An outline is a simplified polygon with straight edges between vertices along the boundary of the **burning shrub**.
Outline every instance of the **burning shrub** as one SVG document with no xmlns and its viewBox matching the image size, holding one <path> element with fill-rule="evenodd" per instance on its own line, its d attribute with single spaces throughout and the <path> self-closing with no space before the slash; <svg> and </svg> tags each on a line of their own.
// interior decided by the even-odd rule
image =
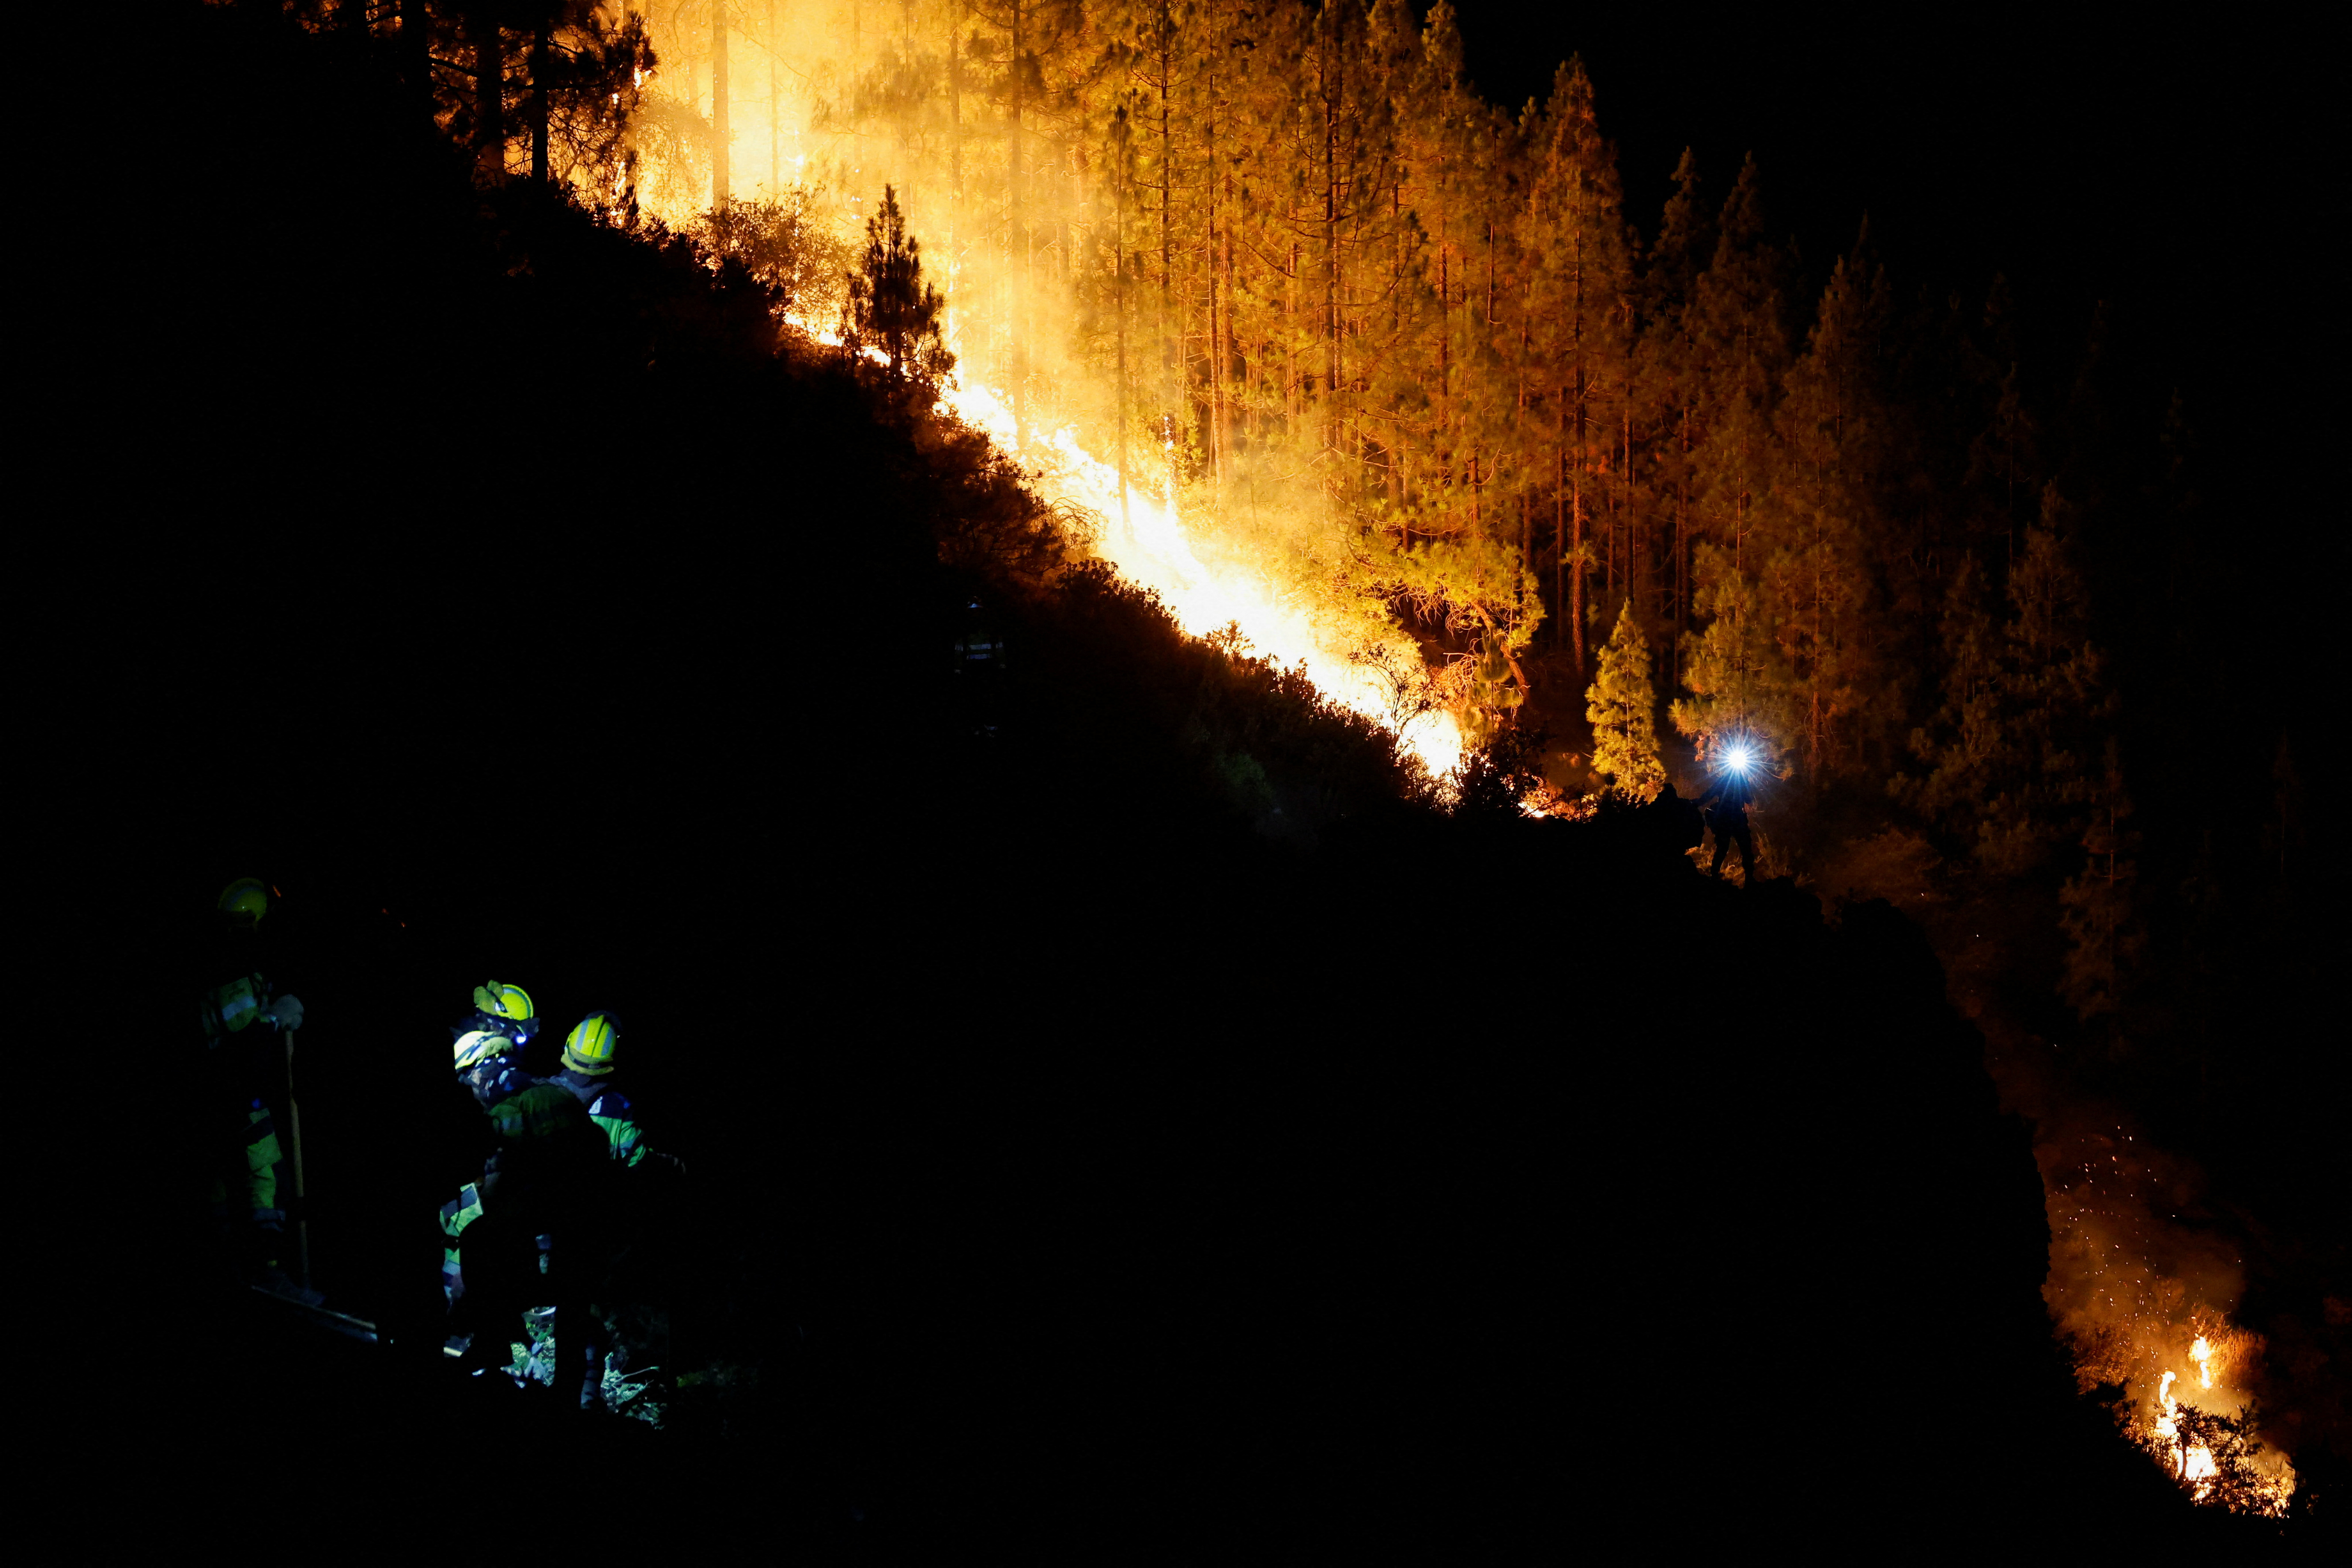
<svg viewBox="0 0 2352 1568">
<path fill-rule="evenodd" d="M 751 278 L 776 293 L 778 313 L 793 312 L 817 320 L 836 314 L 842 307 L 848 247 L 814 218 L 823 192 L 795 184 L 779 198 L 758 201 L 734 200 L 701 217 L 688 233 L 700 252 L 714 268 L 729 258 L 740 262 Z"/>
<path fill-rule="evenodd" d="M 2233 1511 L 2280 1517 L 2285 1513 L 2291 1489 L 2257 1468 L 2256 1458 L 2263 1447 L 2254 1436 L 2258 1416 L 2251 1405 L 2236 1416 L 2169 1402 L 2168 1413 L 2141 1440 L 2197 1502 L 2218 1502 Z"/>
</svg>

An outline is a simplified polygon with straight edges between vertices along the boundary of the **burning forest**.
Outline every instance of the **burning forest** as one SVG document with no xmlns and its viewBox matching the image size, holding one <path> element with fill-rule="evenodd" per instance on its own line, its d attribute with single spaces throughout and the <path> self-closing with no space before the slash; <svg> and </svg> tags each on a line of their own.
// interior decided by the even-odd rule
<svg viewBox="0 0 2352 1568">
<path fill-rule="evenodd" d="M 1758 1386 L 1874 1540 L 2017 1426 L 2015 1507 L 2063 1514 L 2091 1495 L 2229 1542 L 2297 1539 L 2352 1505 L 2351 1296 L 2327 1117 L 2340 1064 L 2315 1040 L 2325 861 L 2309 805 L 2310 709 L 2268 689 L 2299 631 L 2220 647 L 2215 602 L 2272 579 L 2285 545 L 2226 545 L 2252 502 L 2220 493 L 2246 427 L 2120 284 L 2084 292 L 2004 231 L 1951 261 L 1830 185 L 1836 231 L 1776 216 L 1809 175 L 1610 96 L 1623 38 L 1531 22 L 1558 67 L 1504 103 L 1475 6 L 1173 0 L 310 0 L 186 7 L 182 44 L 223 82 L 162 91 L 179 119 L 259 136 L 264 80 L 322 129 L 289 188 L 180 191 L 173 220 L 207 243 L 160 284 L 162 468 L 247 504 L 299 562 L 344 534 L 378 569 L 303 564 L 341 616 L 271 700 L 339 714 L 337 784 L 221 813 L 322 869 L 366 859 L 355 777 L 414 777 L 394 837 L 531 845 L 529 872 L 411 876 L 430 938 L 370 932 L 348 986 L 409 984 L 414 949 L 544 910 L 547 965 L 620 973 L 631 952 L 595 877 L 735 912 L 632 937 L 718 998 L 670 1015 L 715 1069 L 656 1079 L 740 1186 L 645 1254 L 676 1274 L 627 1319 L 693 1441 L 793 1443 L 823 1525 L 946 1384 L 1025 1433 L 1043 1331 L 1154 1411 L 1227 1398 L 1258 1425 L 1189 1450 L 1173 1415 L 1135 1450 L 1210 1492 L 1340 1468 L 1287 1413 L 1336 1410 L 1393 1457 L 1488 1415 L 1463 1389 L 1570 1388 L 1739 1518 L 1797 1528 L 1816 1495 L 1704 1456 L 1680 1412 L 1717 1403 L 1756 1341 L 1837 1320 L 1820 1373 Z M 320 1185 L 362 1233 L 413 1156 L 362 1111 L 381 1085 L 321 1065 Z M 536 812 L 391 753 L 444 745 L 425 697 L 492 671 L 459 752 L 482 780 L 525 776 L 562 736 L 584 781 Z M 1055 1283 L 960 1329 L 921 1316 L 982 1236 Z M 789 1139 L 717 1084 L 759 1059 L 730 1031 L 755 1013 L 794 1037 Z M 1886 1381 L 1982 1331 L 1960 1358 L 1987 1413 L 1916 1431 Z M 1559 1433 L 1516 1411 L 1480 1442 L 1481 1485 L 1561 1490 Z M 1561 1311 L 1602 1300 L 1626 1365 L 1563 1369 Z M 391 1252 L 346 1244 L 388 1344 L 409 1339 Z M 970 1163 L 971 1192 L 909 1198 L 927 1136 Z M 1478 1282 L 1464 1309 L 1378 1284 L 1387 1267 Z M 1024 1030 L 1043 1042 L 1000 1082 L 971 1063 Z M 776 1218 L 759 1184 L 864 1218 Z M 810 963 L 822 1001 L 785 1009 L 778 963 Z M 1147 1044 L 1112 1068 L 1062 1043 L 1104 1034 Z M 996 1142 L 958 1120 L 970 1106 L 1024 1131 Z M 1095 1457 L 1085 1487 L 1145 1506 Z M 808 1413 L 859 1409 L 826 1450 Z M 373 627 L 433 653 L 360 653 Z M 1221 1352 L 1281 1395 L 1222 1384 Z M 1640 1466 L 1589 1457 L 1615 1495 Z"/>
</svg>

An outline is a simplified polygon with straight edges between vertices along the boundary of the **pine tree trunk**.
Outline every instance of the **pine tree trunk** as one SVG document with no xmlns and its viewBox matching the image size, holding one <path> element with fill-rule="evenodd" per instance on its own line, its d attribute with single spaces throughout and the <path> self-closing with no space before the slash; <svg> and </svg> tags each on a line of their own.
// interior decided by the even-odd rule
<svg viewBox="0 0 2352 1568">
<path fill-rule="evenodd" d="M 1572 533 L 1570 546 L 1573 562 L 1570 588 L 1570 616 L 1573 627 L 1572 643 L 1574 668 L 1580 677 L 1585 668 L 1584 564 L 1582 557 L 1584 547 L 1584 518 L 1581 491 L 1582 468 L 1580 463 L 1572 483 L 1570 506 Z"/>
<path fill-rule="evenodd" d="M 730 146 L 729 62 L 725 0 L 712 0 L 711 41 L 712 122 L 714 158 L 710 205 L 714 212 L 724 211 L 730 197 Z"/>
<path fill-rule="evenodd" d="M 1234 350 L 1233 232 L 1234 218 L 1233 175 L 1228 171 L 1223 177 L 1225 191 L 1225 216 L 1222 237 L 1223 284 L 1223 335 L 1220 341 L 1219 360 L 1221 376 L 1230 375 Z M 1231 394 L 1221 398 L 1218 438 L 1220 452 L 1226 454 L 1227 481 L 1232 480 L 1232 447 L 1236 416 Z"/>
<path fill-rule="evenodd" d="M 1205 148 L 1208 230 L 1205 239 L 1207 285 L 1206 350 L 1209 403 L 1208 438 L 1213 483 L 1221 490 L 1227 478 L 1223 445 L 1223 392 L 1220 346 L 1221 272 L 1214 263 L 1220 217 L 1216 168 L 1216 79 L 1213 67 L 1209 76 Z"/>
<path fill-rule="evenodd" d="M 399 47 L 408 75 L 408 90 L 421 106 L 428 126 L 436 120 L 436 97 L 433 87 L 430 39 L 431 30 L 426 0 L 400 0 L 400 26 Z"/>
<path fill-rule="evenodd" d="M 1325 191 L 1325 333 L 1327 341 L 1327 364 L 1325 441 L 1327 448 L 1338 446 L 1336 424 L 1340 363 L 1340 347 L 1339 334 L 1339 275 L 1337 174 L 1336 167 L 1337 109 L 1328 80 L 1325 85 L 1324 187 Z M 1330 65 L 1330 51 L 1325 50 L 1325 68 Z"/>
<path fill-rule="evenodd" d="M 1129 530 L 1128 412 L 1129 406 L 1129 375 L 1127 349 L 1126 268 L 1123 246 L 1123 191 L 1115 210 L 1118 232 L 1115 236 L 1115 313 L 1117 324 L 1117 395 L 1114 407 L 1117 462 L 1119 482 L 1120 521 L 1123 531 Z"/>
<path fill-rule="evenodd" d="M 478 179 L 486 185 L 502 184 L 505 174 L 505 132 L 503 121 L 503 74 L 502 42 L 494 14 L 486 6 L 478 6 L 468 17 L 474 43 L 477 121 L 476 159 Z"/>
<path fill-rule="evenodd" d="M 949 299 L 950 319 L 956 319 L 956 283 L 959 268 L 958 237 L 963 189 L 961 173 L 960 35 L 965 9 L 960 4 L 950 16 L 948 38 L 948 82 L 950 113 L 949 139 L 950 181 L 948 197 L 948 238 L 947 261 L 942 287 Z"/>
<path fill-rule="evenodd" d="M 1670 661 L 1670 690 L 1679 689 L 1679 637 L 1688 630 L 1688 615 L 1690 603 L 1688 513 L 1692 409 L 1686 398 L 1683 405 L 1680 436 L 1680 458 L 1676 475 L 1675 562 L 1675 633 Z"/>
<path fill-rule="evenodd" d="M 1017 240 L 1020 246 L 1019 267 L 1008 268 L 1008 278 L 1014 295 L 1007 323 L 1011 344 L 1013 437 L 1016 448 L 1020 446 L 1026 395 L 1027 255 L 1027 216 L 1024 182 L 1023 68 L 1024 22 L 1023 0 L 1013 0 L 1011 12 L 1012 78 L 1007 202 L 1009 247 Z"/>
<path fill-rule="evenodd" d="M 532 156 L 531 181 L 542 188 L 550 182 L 550 106 L 547 81 L 551 65 L 551 25 L 543 16 L 533 31 L 530 67 L 532 85 L 530 111 Z"/>
<path fill-rule="evenodd" d="M 1556 402 L 1557 426 L 1554 446 L 1555 469 L 1555 566 L 1556 583 L 1553 608 L 1561 620 L 1561 635 L 1564 641 L 1574 634 L 1566 614 L 1568 603 L 1567 576 L 1570 560 L 1567 530 L 1567 481 L 1566 422 L 1567 388 L 1562 384 Z"/>
<path fill-rule="evenodd" d="M 1159 78 L 1160 154 L 1159 165 L 1160 253 L 1161 268 L 1157 334 L 1160 360 L 1160 402 L 1171 403 L 1178 362 L 1171 334 L 1173 322 L 1172 273 L 1172 222 L 1171 207 L 1172 183 L 1170 94 L 1173 35 L 1167 0 L 1161 0 L 1159 17 L 1160 68 Z"/>
<path fill-rule="evenodd" d="M 1521 519 L 1520 540 L 1520 558 L 1523 570 L 1532 566 L 1532 518 L 1530 499 L 1523 476 L 1519 495 Z M 1517 604 L 1517 595 L 1515 587 L 1514 603 Z"/>
</svg>

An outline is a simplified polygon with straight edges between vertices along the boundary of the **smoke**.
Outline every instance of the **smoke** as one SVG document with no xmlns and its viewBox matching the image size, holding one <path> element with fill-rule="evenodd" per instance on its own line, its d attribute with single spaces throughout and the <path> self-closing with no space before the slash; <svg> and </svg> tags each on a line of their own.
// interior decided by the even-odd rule
<svg viewBox="0 0 2352 1568">
<path fill-rule="evenodd" d="M 650 23 L 659 65 L 644 88 L 638 197 L 644 214 L 698 236 L 756 230 L 758 244 L 726 247 L 762 276 L 791 274 L 793 319 L 823 331 L 840 269 L 809 258 L 846 257 L 883 186 L 894 186 L 929 281 L 941 288 L 959 373 L 947 404 L 1021 462 L 1039 494 L 1081 522 L 1079 545 L 1156 593 L 1193 636 L 1238 633 L 1255 658 L 1305 672 L 1329 698 L 1393 731 L 1436 781 L 1460 763 L 1474 697 L 1464 645 L 1523 644 L 1543 615 L 1517 553 L 1479 532 L 1391 550 L 1334 503 L 1328 423 L 1302 416 L 1297 400 L 1318 374 L 1284 334 L 1318 317 L 1294 300 L 1263 300 L 1233 277 L 1233 182 L 1212 188 L 1190 132 L 1160 148 L 1163 202 L 1155 220 L 1137 205 L 1150 187 L 1097 73 L 1119 55 L 1116 18 L 1078 6 L 1017 8 L 1002 18 L 947 6 L 736 4 L 655 9 Z M 1181 228 L 1203 202 L 1223 250 L 1168 232 L 1171 198 Z M 717 140 L 724 127 L 732 215 L 713 218 Z M 713 26 L 727 32 L 722 114 Z M 1202 331 L 1225 343 L 1209 370 Z"/>
<path fill-rule="evenodd" d="M 2282 1500 L 2294 1481 L 2285 1447 L 2292 1432 L 2279 1418 L 2294 1394 L 2270 1375 L 2263 1336 L 2231 1321 L 2248 1281 L 2242 1242 L 2226 1222 L 2203 1205 L 2203 1177 L 2195 1166 L 2156 1147 L 2128 1121 L 2045 1112 L 2036 1142 L 2051 1236 L 2050 1264 L 2042 1292 L 2057 1331 L 2072 1352 L 2082 1391 L 2120 1387 L 2126 1434 L 2193 1479 L 2203 1461 L 2181 1459 L 2178 1409 L 2239 1419 L 2252 1413 L 2263 1447 L 2245 1458 L 2259 1484 L 2259 1506 Z"/>
</svg>

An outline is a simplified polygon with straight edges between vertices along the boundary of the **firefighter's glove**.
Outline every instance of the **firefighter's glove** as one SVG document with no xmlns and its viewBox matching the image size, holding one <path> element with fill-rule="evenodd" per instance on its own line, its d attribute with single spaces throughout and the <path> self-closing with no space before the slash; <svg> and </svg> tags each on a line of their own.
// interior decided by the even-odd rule
<svg viewBox="0 0 2352 1568">
<path fill-rule="evenodd" d="M 266 1011 L 274 1019 L 279 1030 L 298 1030 L 303 1025 L 304 1008 L 299 998 L 289 994 L 276 998 Z"/>
</svg>

